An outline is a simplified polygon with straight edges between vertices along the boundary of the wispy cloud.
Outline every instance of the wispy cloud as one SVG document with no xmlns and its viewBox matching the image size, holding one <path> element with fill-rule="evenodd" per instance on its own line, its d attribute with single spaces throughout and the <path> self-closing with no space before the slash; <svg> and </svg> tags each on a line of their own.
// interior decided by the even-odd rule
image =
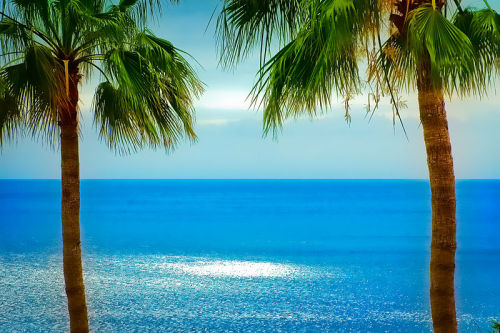
<svg viewBox="0 0 500 333">
<path fill-rule="evenodd" d="M 210 111 L 232 112 L 229 117 L 217 115 L 219 116 L 213 119 L 213 115 L 198 120 L 198 125 L 203 126 L 222 126 L 242 120 L 242 113 L 251 112 L 255 111 L 248 96 L 249 90 L 239 89 L 232 89 L 229 87 L 225 88 L 208 89 L 195 104 L 195 108 L 200 116 L 203 109 Z M 462 99 L 454 97 L 446 100 L 446 105 L 448 118 L 464 122 L 481 114 L 500 111 L 498 105 L 500 105 L 500 95 L 493 94 L 484 99 L 472 98 L 466 98 Z M 418 100 L 416 93 L 401 96 L 407 106 L 400 109 L 400 114 L 402 119 L 419 119 Z M 345 105 L 341 97 L 333 98 L 332 106 L 325 112 L 318 112 L 314 119 L 320 119 L 339 116 L 343 116 Z M 392 121 L 394 115 L 392 106 L 390 102 L 390 98 L 386 96 L 381 100 L 377 109 L 372 116 L 377 117 L 381 117 Z M 94 91 L 88 88 L 83 90 L 80 96 L 80 107 L 83 112 L 87 112 L 91 109 Z M 367 95 L 359 95 L 352 99 L 349 103 L 352 112 L 356 113 L 365 110 L 367 105 Z"/>
<path fill-rule="evenodd" d="M 251 103 L 250 98 L 247 98 L 249 91 L 237 90 L 209 89 L 205 93 L 196 104 L 196 108 L 201 108 L 221 110 L 247 110 L 251 108 Z"/>
<path fill-rule="evenodd" d="M 198 125 L 203 126 L 223 126 L 240 121 L 240 119 L 232 119 L 224 118 L 220 118 L 218 119 L 206 119 L 198 120 L 197 123 Z"/>
</svg>

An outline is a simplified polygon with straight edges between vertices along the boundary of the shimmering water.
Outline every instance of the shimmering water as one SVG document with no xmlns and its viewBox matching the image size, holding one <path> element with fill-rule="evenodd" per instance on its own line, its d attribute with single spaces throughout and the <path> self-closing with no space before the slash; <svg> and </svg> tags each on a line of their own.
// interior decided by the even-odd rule
<svg viewBox="0 0 500 333">
<path fill-rule="evenodd" d="M 430 196 L 427 183 L 419 181 L 83 181 L 81 222 L 85 277 L 91 327 L 94 332 L 198 331 L 293 332 L 359 331 L 382 332 L 425 332 L 431 329 L 428 293 L 428 269 L 430 234 Z M 62 271 L 60 216 L 60 183 L 56 181 L 0 181 L 0 332 L 23 331 L 66 331 L 68 326 Z M 463 181 L 458 183 L 458 239 L 456 293 L 460 330 L 466 332 L 486 331 L 490 319 L 500 317 L 500 241 L 500 181 Z"/>
</svg>

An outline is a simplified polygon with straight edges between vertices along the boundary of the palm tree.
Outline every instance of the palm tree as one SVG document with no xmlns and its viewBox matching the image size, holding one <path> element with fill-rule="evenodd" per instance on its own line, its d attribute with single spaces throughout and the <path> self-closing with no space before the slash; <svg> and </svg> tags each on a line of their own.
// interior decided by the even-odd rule
<svg viewBox="0 0 500 333">
<path fill-rule="evenodd" d="M 381 96 L 387 94 L 390 98 L 395 116 L 399 117 L 400 93 L 417 89 L 420 114 L 426 148 L 432 198 L 432 231 L 430 277 L 431 284 L 430 293 L 433 324 L 435 332 L 457 332 L 454 293 L 454 278 L 456 239 L 456 204 L 453 162 L 444 101 L 445 94 L 463 96 L 483 93 L 492 81 L 496 70 L 494 64 L 500 53 L 500 16 L 485 3 L 487 8 L 481 10 L 463 9 L 458 1 L 427 0 L 224 0 L 217 22 L 217 40 L 223 66 L 234 66 L 257 48 L 261 58 L 261 65 L 256 83 L 251 93 L 254 105 L 264 107 L 264 132 L 276 133 L 286 119 L 306 115 L 313 116 L 329 107 L 335 95 L 345 97 L 346 116 L 349 120 L 349 100 L 357 94 L 366 93 L 376 109 Z M 360 72 L 360 63 L 367 66 L 366 76 Z"/>
<path fill-rule="evenodd" d="M 146 28 L 147 16 L 158 8 L 159 1 L 122 0 L 117 2 L 102 0 L 14 0 L 5 2 L 1 12 L 0 31 L 1 52 L 0 87 L 0 143 L 24 130 L 53 144 L 60 143 L 62 178 L 62 219 L 64 274 L 71 332 L 88 332 L 88 322 L 82 268 L 79 219 L 80 199 L 79 152 L 79 90 L 82 79 L 89 79 L 96 74 L 102 79 L 96 90 L 91 110 L 100 136 L 112 148 L 122 152 L 134 151 L 145 146 L 172 148 L 185 136 L 193 141 L 196 137 L 193 128 L 193 101 L 202 91 L 202 86 L 193 69 L 178 50 L 169 42 L 156 36 Z"/>
</svg>

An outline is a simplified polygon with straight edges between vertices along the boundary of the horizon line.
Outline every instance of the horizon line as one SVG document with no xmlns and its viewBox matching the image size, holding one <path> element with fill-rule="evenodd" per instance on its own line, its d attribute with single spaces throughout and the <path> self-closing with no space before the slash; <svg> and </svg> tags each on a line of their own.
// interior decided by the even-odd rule
<svg viewBox="0 0 500 333">
<path fill-rule="evenodd" d="M 398 180 L 421 181 L 429 181 L 429 178 L 81 178 L 80 181 L 89 180 L 105 180 L 128 181 L 167 181 L 180 180 L 178 181 L 199 180 L 238 180 L 242 181 L 263 180 L 300 180 L 298 181 L 323 180 L 341 181 L 360 180 L 375 181 L 380 180 Z M 61 181 L 61 178 L 0 178 L 0 181 L 29 181 L 46 180 Z M 456 178 L 456 181 L 481 180 L 500 181 L 500 178 Z"/>
</svg>

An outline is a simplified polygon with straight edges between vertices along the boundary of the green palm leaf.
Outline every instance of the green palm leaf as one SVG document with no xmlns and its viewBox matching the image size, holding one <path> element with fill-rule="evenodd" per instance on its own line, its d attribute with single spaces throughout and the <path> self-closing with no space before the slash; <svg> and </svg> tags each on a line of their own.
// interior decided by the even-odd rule
<svg viewBox="0 0 500 333">
<path fill-rule="evenodd" d="M 264 61 L 267 57 L 274 39 L 282 41 L 290 37 L 295 33 L 302 14 L 301 0 L 224 0 L 223 7 L 217 21 L 218 46 L 220 51 L 222 64 L 225 66 L 233 65 L 247 56 L 254 47 L 259 47 L 261 59 Z"/>
<path fill-rule="evenodd" d="M 482 84 L 486 86 L 493 83 L 498 70 L 497 64 L 500 57 L 500 15 L 492 9 L 487 9 L 475 11 L 467 9 L 455 16 L 454 22 L 457 27 L 468 36 L 472 43 L 475 55 L 476 67 L 476 76 L 478 80 L 481 79 Z"/>
<path fill-rule="evenodd" d="M 425 54 L 428 54 L 430 58 L 432 75 L 433 81 L 436 86 L 444 85 L 450 92 L 456 90 L 460 92 L 470 91 L 471 87 L 470 77 L 474 72 L 474 56 L 472 43 L 466 35 L 452 23 L 438 10 L 429 5 L 422 5 L 410 13 L 408 20 L 407 45 L 412 55 L 415 59 L 425 59 Z"/>
<path fill-rule="evenodd" d="M 180 140 L 186 137 L 192 140 L 196 138 L 193 128 L 194 116 L 193 101 L 203 92 L 203 86 L 192 67 L 180 51 L 167 41 L 156 36 L 143 28 L 146 18 L 159 4 L 159 0 L 122 0 L 118 2 L 102 0 L 17 0 L 8 2 L 0 23 L 0 40 L 4 54 L 0 58 L 0 77 L 2 86 L 0 98 L 15 105 L 0 110 L 0 132 L 3 138 L 12 137 L 15 130 L 29 129 L 32 135 L 43 137 L 56 144 L 58 122 L 69 101 L 65 83 L 69 77 L 64 68 L 72 68 L 71 80 L 79 81 L 81 77 L 88 78 L 94 73 L 100 74 L 105 81 L 97 88 L 93 106 L 94 118 L 102 139 L 121 152 L 138 149 L 146 145 L 171 149 Z"/>
<path fill-rule="evenodd" d="M 311 15 L 309 20 L 290 43 L 285 46 L 263 66 L 259 73 L 259 78 L 252 92 L 254 105 L 264 105 L 264 128 L 265 134 L 271 129 L 279 128 L 286 118 L 294 118 L 304 113 L 312 116 L 316 114 L 317 110 L 324 110 L 331 105 L 332 92 L 340 96 L 352 95 L 358 92 L 360 88 L 357 47 L 361 37 L 360 32 L 365 21 L 366 7 L 361 0 L 355 7 L 353 0 L 344 0 L 340 1 L 326 1 L 317 5 L 311 1 L 308 7 Z"/>
</svg>

